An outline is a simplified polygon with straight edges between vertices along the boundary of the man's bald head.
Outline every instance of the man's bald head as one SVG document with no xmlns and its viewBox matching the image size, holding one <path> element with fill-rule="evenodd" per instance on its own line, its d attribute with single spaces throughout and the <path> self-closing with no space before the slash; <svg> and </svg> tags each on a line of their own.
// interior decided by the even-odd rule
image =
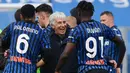
<svg viewBox="0 0 130 73">
<path fill-rule="evenodd" d="M 67 18 L 66 16 L 66 20 L 70 27 L 73 28 L 77 26 L 77 22 L 76 18 L 72 16 L 68 16 Z"/>
</svg>

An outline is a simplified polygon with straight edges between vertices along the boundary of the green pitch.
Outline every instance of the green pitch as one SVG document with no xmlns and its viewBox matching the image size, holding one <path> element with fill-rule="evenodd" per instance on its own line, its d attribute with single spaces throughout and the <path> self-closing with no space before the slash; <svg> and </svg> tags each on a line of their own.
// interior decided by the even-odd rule
<svg viewBox="0 0 130 73">
<path fill-rule="evenodd" d="M 37 73 L 40 73 L 40 68 L 38 68 L 37 71 Z"/>
</svg>

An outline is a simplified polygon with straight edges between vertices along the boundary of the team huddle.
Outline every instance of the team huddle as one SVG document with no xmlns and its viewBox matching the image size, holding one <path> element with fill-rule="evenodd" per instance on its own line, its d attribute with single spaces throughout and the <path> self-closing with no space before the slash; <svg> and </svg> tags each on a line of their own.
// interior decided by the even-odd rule
<svg viewBox="0 0 130 73">
<path fill-rule="evenodd" d="M 15 15 L 16 20 L 17 21 L 10 24 L 4 29 L 0 35 L 0 51 L 4 52 L 5 50 L 5 56 L 7 59 L 6 64 L 4 68 L 3 73 L 36 73 L 38 67 L 39 69 L 40 67 L 40 73 L 121 73 L 121 69 L 122 63 L 126 49 L 125 44 L 120 31 L 117 26 L 114 25 L 114 17 L 111 11 L 105 11 L 101 13 L 100 18 L 100 22 L 93 19 L 92 18 L 93 15 L 95 10 L 93 4 L 90 2 L 84 1 L 80 1 L 77 6 L 73 8 L 70 12 L 72 16 L 67 16 L 62 12 L 58 12 L 58 11 L 53 13 L 52 7 L 46 4 L 42 4 L 35 8 L 34 6 L 30 4 L 26 4 L 19 9 Z M 36 19 L 37 16 L 37 21 Z"/>
</svg>

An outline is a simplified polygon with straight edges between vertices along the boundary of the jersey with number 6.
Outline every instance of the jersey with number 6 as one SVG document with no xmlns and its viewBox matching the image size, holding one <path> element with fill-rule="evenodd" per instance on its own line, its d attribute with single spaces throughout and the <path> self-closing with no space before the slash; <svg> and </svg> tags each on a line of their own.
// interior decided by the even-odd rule
<svg viewBox="0 0 130 73">
<path fill-rule="evenodd" d="M 15 22 L 11 24 L 10 25 L 7 30 L 6 30 L 4 38 L 3 36 L 3 41 L 7 41 L 8 38 L 12 39 L 10 41 L 10 50 L 9 55 L 10 53 L 8 60 L 8 62 L 5 68 L 3 73 L 36 73 L 36 62 L 39 52 L 43 50 L 42 49 L 46 48 L 46 49 L 48 48 L 49 50 L 50 46 L 50 45 L 48 41 L 47 34 L 45 35 L 44 31 L 41 29 L 40 29 L 38 25 L 31 22 L 27 22 L 21 21 L 19 22 Z"/>
<path fill-rule="evenodd" d="M 78 71 L 82 73 L 84 73 L 89 70 L 96 69 L 103 69 L 107 70 L 109 69 L 106 61 L 103 56 L 104 56 L 103 50 L 104 52 L 104 45 L 103 47 L 104 41 L 104 39 L 111 39 L 115 37 L 115 35 L 112 30 L 108 27 L 104 25 L 97 21 L 93 20 L 90 20 L 92 21 L 84 22 L 80 23 L 75 29 L 71 31 L 69 36 L 68 37 L 68 42 L 75 43 L 77 47 L 76 47 L 78 50 L 78 61 L 79 67 Z"/>
</svg>

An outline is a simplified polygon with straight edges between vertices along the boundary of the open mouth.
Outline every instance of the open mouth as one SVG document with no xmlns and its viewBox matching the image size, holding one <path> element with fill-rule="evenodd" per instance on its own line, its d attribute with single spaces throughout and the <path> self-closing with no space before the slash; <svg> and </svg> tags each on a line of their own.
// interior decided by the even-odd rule
<svg viewBox="0 0 130 73">
<path fill-rule="evenodd" d="M 66 29 L 64 28 L 63 28 L 59 30 L 61 34 L 62 33 L 65 33 Z"/>
<path fill-rule="evenodd" d="M 66 30 L 64 29 L 60 29 L 60 31 L 64 32 Z"/>
<path fill-rule="evenodd" d="M 67 29 L 65 28 L 67 27 L 61 27 L 58 29 L 63 30 Z"/>
</svg>

